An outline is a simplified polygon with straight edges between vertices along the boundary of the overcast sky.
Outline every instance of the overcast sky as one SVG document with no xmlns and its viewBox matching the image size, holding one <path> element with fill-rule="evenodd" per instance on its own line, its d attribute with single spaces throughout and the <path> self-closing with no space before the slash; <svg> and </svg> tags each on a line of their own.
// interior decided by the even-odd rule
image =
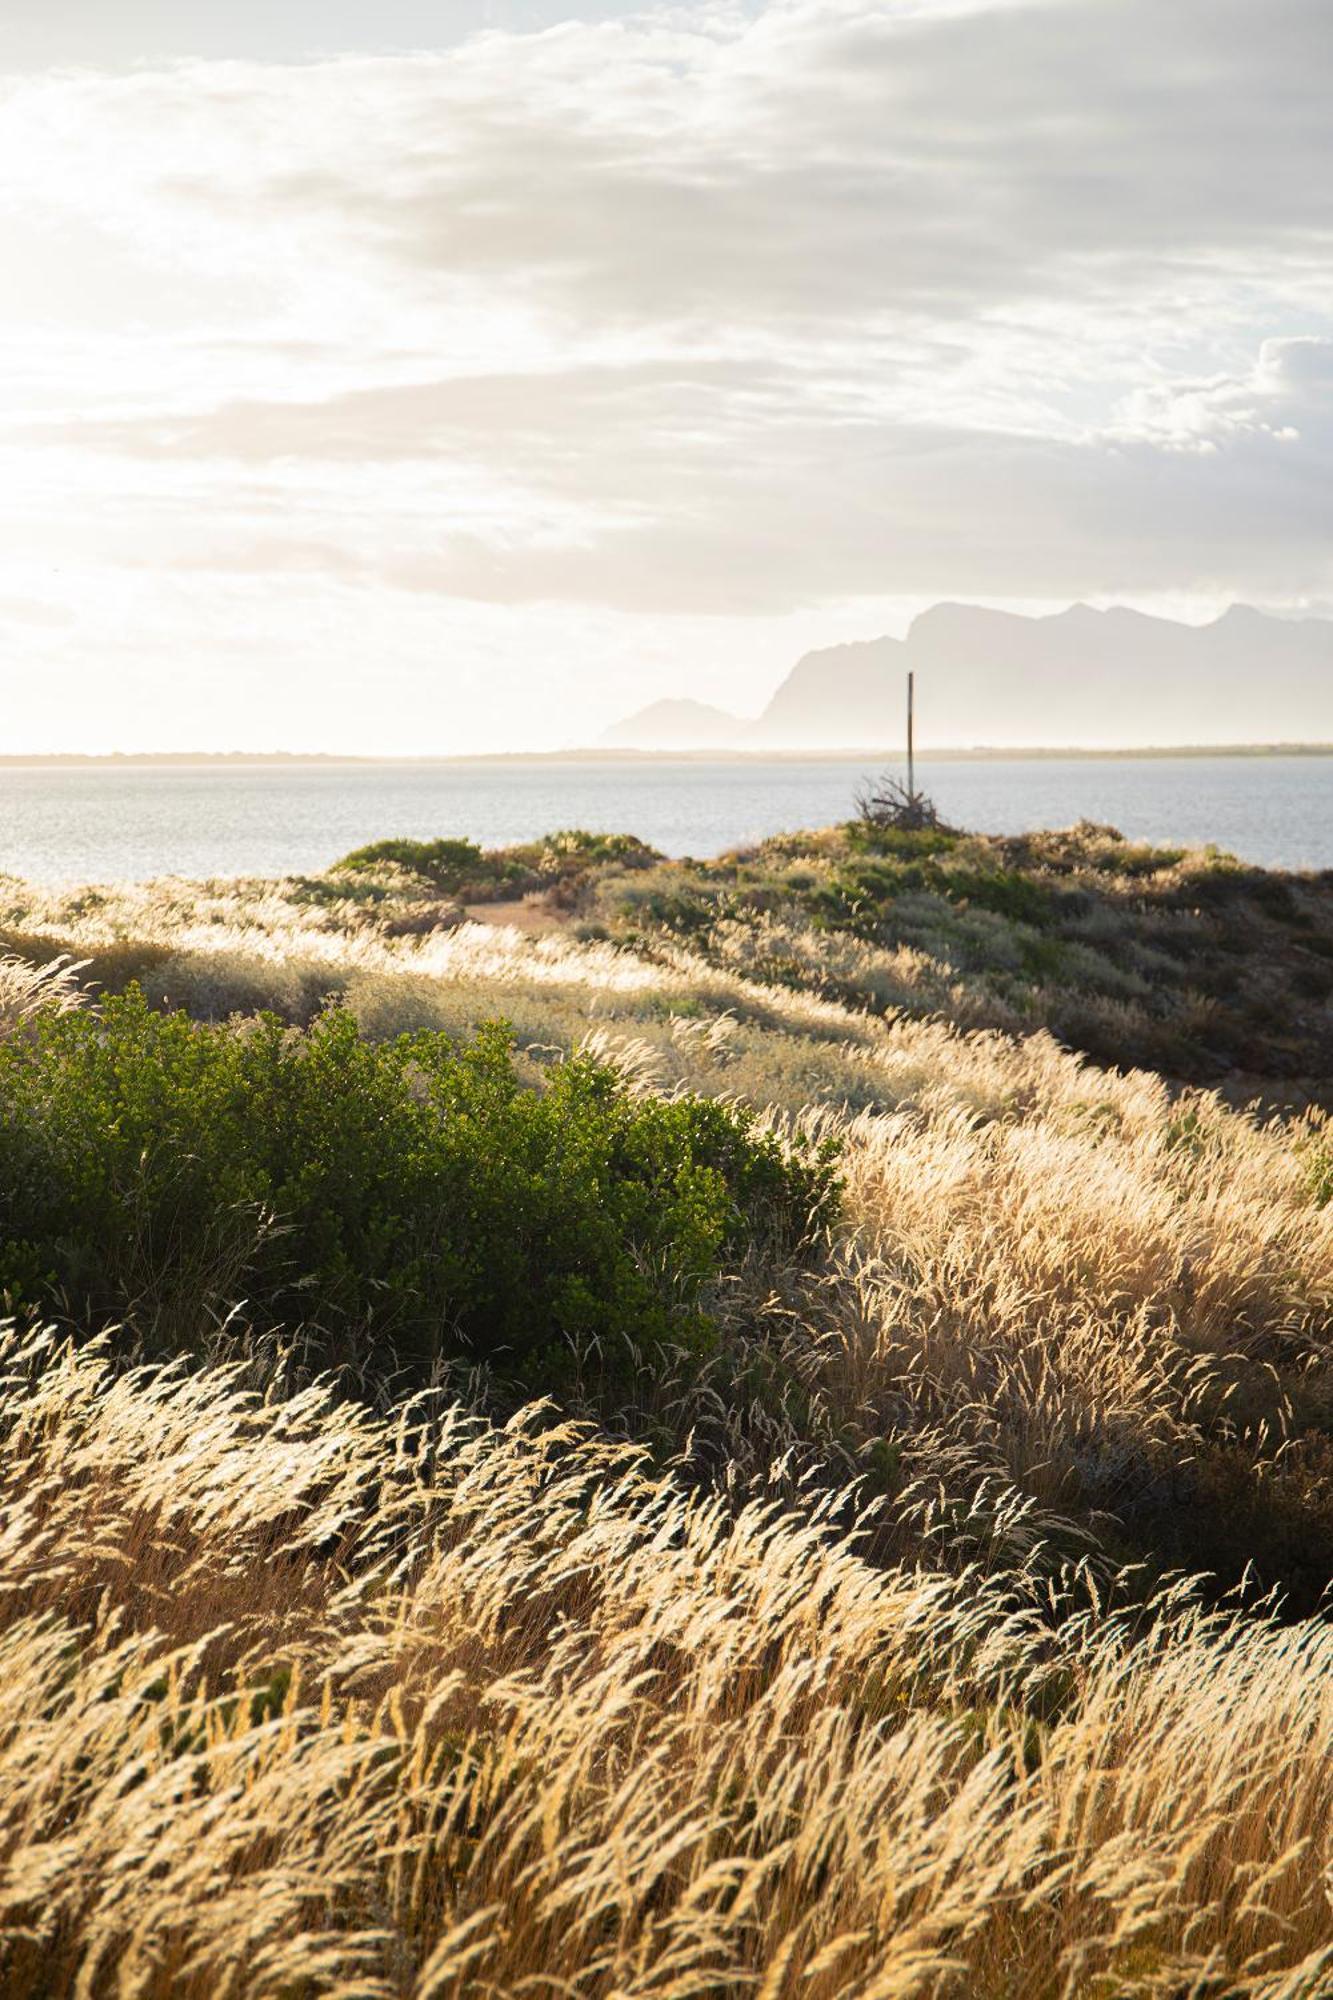
<svg viewBox="0 0 1333 2000">
<path fill-rule="evenodd" d="M 939 596 L 1051 609 L 1081 597 L 1204 618 L 1235 599 L 1283 609 L 1333 607 L 1333 52 L 1326 0 L 788 0 L 644 10 L 528 0 L 43 0 L 0 33 L 0 749 L 228 747 L 439 751 L 586 742 L 610 718 L 668 691 L 753 711 L 806 646 L 893 630 Z"/>
</svg>

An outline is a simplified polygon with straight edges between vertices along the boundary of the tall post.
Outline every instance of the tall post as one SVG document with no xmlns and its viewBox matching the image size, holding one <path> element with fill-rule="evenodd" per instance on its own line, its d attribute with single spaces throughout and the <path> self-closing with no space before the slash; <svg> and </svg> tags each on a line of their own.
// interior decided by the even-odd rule
<svg viewBox="0 0 1333 2000">
<path fill-rule="evenodd" d="M 909 798 L 915 799 L 916 794 L 914 770 L 914 672 L 909 671 L 907 677 L 907 786 Z"/>
</svg>

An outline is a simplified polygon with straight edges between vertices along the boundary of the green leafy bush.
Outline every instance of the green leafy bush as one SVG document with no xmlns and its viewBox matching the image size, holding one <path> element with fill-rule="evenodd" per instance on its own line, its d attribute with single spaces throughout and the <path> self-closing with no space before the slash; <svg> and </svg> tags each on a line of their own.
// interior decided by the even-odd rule
<svg viewBox="0 0 1333 2000">
<path fill-rule="evenodd" d="M 557 831 L 531 844 L 538 868 L 543 874 L 557 874 L 610 864 L 633 867 L 643 867 L 662 859 L 657 851 L 634 835 L 601 833 L 576 828 Z M 521 848 L 518 853 L 527 853 L 529 849 Z"/>
<path fill-rule="evenodd" d="M 848 850 L 853 853 L 867 853 L 909 859 L 936 856 L 956 849 L 964 837 L 956 831 L 940 827 L 911 829 L 899 826 L 876 824 L 862 819 L 846 823 L 842 829 Z"/>
<path fill-rule="evenodd" d="M 123 1320 L 155 1351 L 191 1345 L 206 1318 L 244 1298 L 251 1323 L 308 1329 L 317 1355 L 362 1367 L 425 1369 L 439 1356 L 484 1359 L 535 1386 L 558 1384 L 573 1345 L 601 1344 L 610 1368 L 628 1338 L 639 1348 L 707 1345 L 711 1333 L 700 1296 L 725 1259 L 763 1238 L 787 1249 L 809 1244 L 833 1216 L 838 1186 L 829 1152 L 791 1153 L 744 1111 L 709 1100 L 634 1098 L 609 1067 L 583 1055 L 556 1064 L 540 1093 L 519 1081 L 507 1028 L 493 1024 L 462 1048 L 440 1033 L 415 1033 L 381 1045 L 362 1040 L 351 1016 L 331 1009 L 303 1034 L 271 1016 L 229 1027 L 153 1011 L 134 988 L 94 1013 L 51 1014 L 0 1044 L 0 1282 L 18 1304 L 104 1323 Z"/>
<path fill-rule="evenodd" d="M 512 847 L 484 850 L 464 838 L 427 839 L 386 838 L 355 849 L 337 861 L 329 872 L 333 888 L 340 893 L 364 893 L 379 881 L 413 877 L 437 891 L 487 898 L 549 889 L 555 884 L 579 884 L 590 872 L 606 867 L 641 869 L 661 859 L 657 852 L 633 835 L 600 833 L 568 828 Z"/>
<path fill-rule="evenodd" d="M 483 863 L 483 851 L 469 840 L 458 838 L 441 838 L 428 841 L 403 838 L 387 838 L 354 849 L 335 864 L 336 871 L 354 874 L 376 873 L 389 867 L 420 876 L 437 888 L 447 890 L 455 888 L 476 875 Z"/>
</svg>

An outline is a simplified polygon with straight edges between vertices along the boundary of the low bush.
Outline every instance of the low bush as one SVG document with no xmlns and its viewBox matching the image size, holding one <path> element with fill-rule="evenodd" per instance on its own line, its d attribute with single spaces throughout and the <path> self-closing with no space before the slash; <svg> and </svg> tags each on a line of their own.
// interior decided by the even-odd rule
<svg viewBox="0 0 1333 2000">
<path fill-rule="evenodd" d="M 438 889 L 454 889 L 475 876 L 483 864 L 483 851 L 469 840 L 458 838 L 442 838 L 429 841 L 389 837 L 352 850 L 334 865 L 336 872 L 356 875 L 375 874 L 391 868 L 422 877 Z"/>
<path fill-rule="evenodd" d="M 463 838 L 387 838 L 354 849 L 332 866 L 325 887 L 338 897 L 369 898 L 418 893 L 418 887 L 478 901 L 563 889 L 575 895 L 587 876 L 602 868 L 633 869 L 648 867 L 662 858 L 636 836 L 567 829 L 515 846 L 486 850 Z M 309 901 L 316 892 L 311 882 L 302 883 L 303 898 Z"/>
<path fill-rule="evenodd" d="M 546 836 L 532 845 L 540 872 L 559 875 L 570 870 L 614 864 L 631 867 L 645 867 L 663 858 L 657 851 L 634 835 L 602 833 L 575 828 L 562 830 Z"/>
<path fill-rule="evenodd" d="M 553 1388 L 569 1373 L 573 1349 L 599 1347 L 612 1373 L 629 1349 L 706 1348 L 711 1334 L 701 1296 L 724 1260 L 763 1239 L 786 1251 L 810 1244 L 832 1217 L 838 1190 L 830 1151 L 794 1152 L 757 1126 L 751 1113 L 707 1099 L 633 1097 L 611 1067 L 582 1055 L 555 1064 L 540 1092 L 521 1083 L 507 1028 L 493 1023 L 465 1047 L 431 1031 L 373 1045 L 345 1012 L 328 1010 L 304 1033 L 271 1016 L 226 1026 L 153 1011 L 134 988 L 95 1013 L 44 1014 L 0 1044 L 0 1282 L 15 1305 L 98 1325 L 123 1321 L 151 1353 L 195 1345 L 204 1321 L 243 1299 L 250 1324 L 306 1328 L 315 1357 L 380 1375 L 399 1368 L 421 1376 L 440 1357 L 485 1361 L 530 1387 Z"/>
<path fill-rule="evenodd" d="M 854 819 L 841 829 L 847 849 L 852 853 L 866 853 L 912 859 L 948 853 L 958 847 L 966 836 L 941 826 L 914 828 Z M 793 841 L 793 849 L 798 852 L 797 842 Z"/>
</svg>

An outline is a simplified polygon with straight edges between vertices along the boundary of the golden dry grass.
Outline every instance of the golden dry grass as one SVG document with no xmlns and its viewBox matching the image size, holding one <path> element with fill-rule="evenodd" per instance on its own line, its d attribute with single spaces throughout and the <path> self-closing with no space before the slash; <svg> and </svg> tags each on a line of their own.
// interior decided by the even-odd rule
<svg viewBox="0 0 1333 2000">
<path fill-rule="evenodd" d="M 1060 1622 L 1021 1581 L 872 1568 L 820 1520 L 689 1494 L 588 1434 L 530 1415 L 497 1432 L 460 1415 L 374 1420 L 313 1394 L 265 1407 L 225 1375 L 111 1377 L 95 1355 L 8 1339 L 3 1350 L 5 1585 L 0 1602 L 0 1903 L 6 1995 L 498 1994 L 1040 1995 L 1241 1991 L 1274 1997 L 1328 1990 L 1333 1634 L 1161 1604 L 1149 1637 L 1072 1591 Z"/>
<path fill-rule="evenodd" d="M 479 927 L 389 940 L 359 910 L 297 905 L 279 889 L 175 886 L 22 903 L 30 948 L 145 972 L 148 989 L 213 1015 L 269 1001 L 299 1018 L 335 991 L 373 1034 L 508 1015 L 533 1063 L 593 1035 L 638 1088 L 733 1094 L 845 1141 L 846 1229 L 826 1270 L 739 1269 L 720 1298 L 724 1352 L 702 1384 L 661 1383 L 643 1414 L 673 1463 L 539 1409 L 501 1425 L 430 1399 L 378 1416 L 244 1365 L 126 1375 L 96 1349 L 12 1332 L 0 1350 L 0 1988 L 7 1996 L 236 1996 L 848 1996 L 1311 1996 L 1333 1992 L 1333 1635 L 1319 1616 L 1287 1621 L 1115 1568 L 1127 1559 L 1239 1574 L 1251 1554 L 1310 1597 L 1333 1570 L 1328 1470 L 1317 1449 L 1333 1410 L 1333 1211 L 1311 1195 L 1319 1121 L 1283 1125 L 1078 1062 L 1043 1034 L 1018 1041 L 940 1020 L 875 1019 L 673 947 L 652 955 Z M 69 967 L 0 980 L 0 1021 L 78 998 Z"/>
</svg>

